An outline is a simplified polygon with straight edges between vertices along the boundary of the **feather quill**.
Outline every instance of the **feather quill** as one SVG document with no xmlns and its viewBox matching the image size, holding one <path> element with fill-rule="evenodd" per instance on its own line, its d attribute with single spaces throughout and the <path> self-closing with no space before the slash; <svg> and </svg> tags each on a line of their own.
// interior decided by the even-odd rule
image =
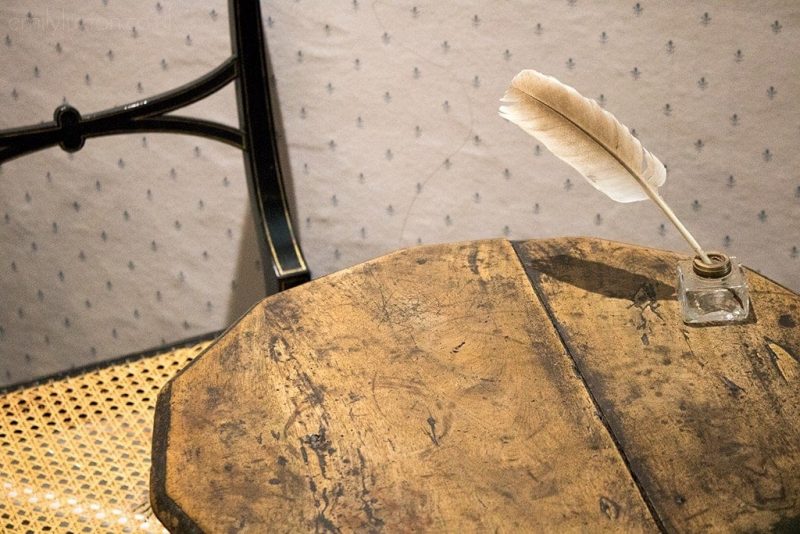
<svg viewBox="0 0 800 534">
<path fill-rule="evenodd" d="M 617 202 L 632 202 L 650 199 L 655 202 L 705 263 L 711 263 L 703 249 L 660 196 L 657 189 L 666 181 L 666 170 L 661 161 L 644 148 L 625 126 L 593 100 L 584 97 L 573 88 L 534 70 L 523 70 L 513 80 L 501 101 L 500 116 L 507 119 L 538 139 L 557 156 L 573 167 L 588 180 L 590 184 Z"/>
</svg>

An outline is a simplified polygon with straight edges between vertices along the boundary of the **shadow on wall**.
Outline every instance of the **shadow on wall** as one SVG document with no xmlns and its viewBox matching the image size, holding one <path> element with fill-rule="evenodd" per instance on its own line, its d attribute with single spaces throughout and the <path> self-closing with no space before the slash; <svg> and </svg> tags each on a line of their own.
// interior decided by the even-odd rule
<svg viewBox="0 0 800 534">
<path fill-rule="evenodd" d="M 234 281 L 235 285 L 231 289 L 231 297 L 224 327 L 231 325 L 257 302 L 261 300 L 268 293 L 265 289 L 265 284 L 261 269 L 256 266 L 262 263 L 259 248 L 255 232 L 254 221 L 250 211 L 243 212 L 241 238 Z M 270 275 L 270 284 L 269 293 L 274 293 L 276 285 L 271 265 L 262 266 Z"/>
</svg>

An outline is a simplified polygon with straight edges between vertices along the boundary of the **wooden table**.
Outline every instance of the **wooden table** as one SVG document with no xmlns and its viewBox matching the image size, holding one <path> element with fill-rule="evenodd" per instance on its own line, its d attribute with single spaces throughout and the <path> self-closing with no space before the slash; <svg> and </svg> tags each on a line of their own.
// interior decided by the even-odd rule
<svg viewBox="0 0 800 534">
<path fill-rule="evenodd" d="M 218 532 L 604 531 L 798 531 L 800 525 L 800 296 L 755 273 L 748 271 L 753 313 L 747 324 L 695 328 L 682 324 L 675 292 L 676 254 L 593 239 L 558 239 L 514 243 L 498 240 L 413 248 L 365 263 L 263 300 L 161 391 L 156 409 L 150 501 L 159 519 L 171 530 Z"/>
</svg>

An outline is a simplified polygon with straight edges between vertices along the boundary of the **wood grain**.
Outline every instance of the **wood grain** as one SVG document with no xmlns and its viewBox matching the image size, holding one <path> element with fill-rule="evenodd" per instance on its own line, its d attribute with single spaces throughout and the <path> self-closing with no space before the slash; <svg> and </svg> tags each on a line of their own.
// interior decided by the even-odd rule
<svg viewBox="0 0 800 534">
<path fill-rule="evenodd" d="M 675 254 L 599 240 L 561 239 L 519 243 L 515 245 L 534 286 L 551 315 L 568 350 L 666 530 L 685 532 L 800 531 L 800 297 L 755 273 L 748 272 L 753 311 L 748 323 L 732 326 L 692 327 L 682 324 L 675 292 Z"/>
<path fill-rule="evenodd" d="M 416 248 L 390 255 L 265 299 L 163 390 L 159 398 L 154 443 L 152 502 L 156 514 L 170 529 L 209 532 L 494 531 L 498 532 L 615 530 L 654 531 L 658 528 L 623 459 L 509 242 L 497 240 Z"/>
</svg>

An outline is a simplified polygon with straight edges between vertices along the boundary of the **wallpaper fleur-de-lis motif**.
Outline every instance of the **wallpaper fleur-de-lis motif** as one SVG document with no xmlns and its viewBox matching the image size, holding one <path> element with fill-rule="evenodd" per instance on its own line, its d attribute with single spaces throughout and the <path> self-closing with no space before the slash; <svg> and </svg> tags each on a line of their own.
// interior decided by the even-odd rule
<svg viewBox="0 0 800 534">
<path fill-rule="evenodd" d="M 775 2 L 759 7 L 770 21 L 757 28 L 741 13 L 757 9 L 743 2 L 731 7 L 706 3 L 668 6 L 652 2 L 617 3 L 606 10 L 577 1 L 488 7 L 476 1 L 448 5 L 414 2 L 375 2 L 368 11 L 292 4 L 270 4 L 270 36 L 278 88 L 286 110 L 304 109 L 317 120 L 300 122 L 292 111 L 285 125 L 293 169 L 313 169 L 305 173 L 295 172 L 298 208 L 307 224 L 303 235 L 311 262 L 329 272 L 402 246 L 489 236 L 519 238 L 572 234 L 595 235 L 686 251 L 675 231 L 647 204 L 620 206 L 608 203 L 540 145 L 495 117 L 497 102 L 512 76 L 522 68 L 535 68 L 568 82 L 620 117 L 642 141 L 668 165 L 670 178 L 662 193 L 678 205 L 691 228 L 710 249 L 725 247 L 749 264 L 791 286 L 800 287 L 797 265 L 789 251 L 799 239 L 800 204 L 793 198 L 798 179 L 791 177 L 797 155 L 783 150 L 797 121 L 785 113 L 791 104 L 780 88 L 789 87 L 787 66 L 798 63 L 788 51 L 800 38 L 797 29 L 786 23 L 797 16 L 789 6 Z M 285 60 L 297 39 L 317 45 L 317 53 L 298 68 Z M 300 87 L 313 87 L 325 82 L 337 86 L 336 94 L 305 94 Z M 317 148 L 332 139 L 337 144 L 335 158 Z M 323 28 L 337 27 L 348 40 L 332 39 Z M 325 194 L 338 196 L 337 206 L 324 206 Z M 371 175 L 370 187 L 347 177 Z M 341 69 L 358 58 L 358 73 Z M 391 204 L 393 211 L 375 209 Z"/>
<path fill-rule="evenodd" d="M 319 276 L 409 245 L 494 237 L 521 239 L 565 235 L 591 235 L 690 253 L 673 228 L 647 203 L 621 205 L 610 202 L 536 141 L 497 116 L 498 100 L 515 73 L 532 67 L 570 84 L 619 117 L 668 167 L 669 178 L 661 193 L 707 249 L 721 249 L 791 288 L 800 289 L 800 156 L 794 148 L 800 136 L 796 54 L 800 41 L 796 6 L 788 2 L 676 3 L 622 0 L 605 5 L 573 0 L 504 3 L 395 0 L 329 2 L 264 0 L 262 5 L 280 111 L 280 141 L 286 144 L 299 234 L 313 274 Z M 201 139 L 147 134 L 88 140 L 86 149 L 71 156 L 54 149 L 0 167 L 0 280 L 4 303 L 0 310 L 0 383 L 16 382 L 43 373 L 132 352 L 224 327 L 264 292 L 239 152 Z M 86 113 L 152 95 L 204 74 L 229 54 L 226 0 L 132 2 L 17 0 L 0 5 L 1 128 L 49 120 L 56 105 L 66 101 Z M 196 114 L 235 125 L 236 113 L 232 90 L 196 106 Z"/>
<path fill-rule="evenodd" d="M 96 361 L 141 351 L 223 328 L 265 292 L 248 207 L 240 151 L 198 138 L 149 134 L 89 139 L 83 151 L 69 155 L 56 148 L 9 162 L 0 168 L 0 325 L 0 386 Z M 0 68 L 4 73 L 0 91 L 0 129 L 26 125 L 50 119 L 56 106 L 68 102 L 85 114 L 129 102 L 176 87 L 206 73 L 230 55 L 226 1 L 214 0 L 193 6 L 170 3 L 57 2 L 20 0 L 0 5 Z M 237 117 L 234 94 L 229 90 L 206 103 L 186 112 L 235 125 Z"/>
</svg>

